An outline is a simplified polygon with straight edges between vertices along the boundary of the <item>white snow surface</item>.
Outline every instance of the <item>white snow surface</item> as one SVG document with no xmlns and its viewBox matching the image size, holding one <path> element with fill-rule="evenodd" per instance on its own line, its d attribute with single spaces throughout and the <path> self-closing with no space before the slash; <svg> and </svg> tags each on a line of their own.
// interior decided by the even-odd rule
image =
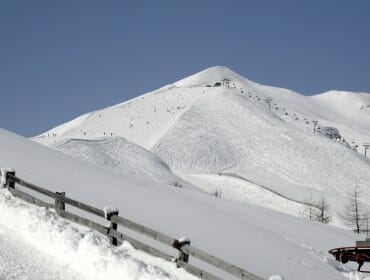
<svg viewBox="0 0 370 280">
<path fill-rule="evenodd" d="M 263 85 L 250 81 L 224 66 L 216 66 L 133 99 L 108 108 L 90 113 L 53 129 L 33 139 L 39 142 L 100 166 L 105 166 L 140 176 L 145 173 L 155 181 L 190 187 L 185 181 L 189 179 L 194 186 L 209 192 L 211 185 L 223 185 L 226 178 L 214 176 L 221 172 L 233 174 L 247 179 L 243 181 L 229 180 L 228 198 L 247 201 L 295 215 L 300 212 L 301 205 L 288 200 L 304 201 L 312 196 L 316 201 L 324 197 L 329 201 L 334 216 L 341 210 L 345 193 L 358 185 L 363 195 L 363 201 L 369 205 L 370 197 L 370 159 L 364 159 L 362 143 L 370 141 L 370 95 L 366 93 L 356 93 L 340 91 L 331 91 L 313 96 L 305 96 L 290 90 Z M 312 120 L 319 120 L 319 126 L 336 127 L 346 142 L 338 142 L 317 133 L 313 134 Z M 288 198 L 283 205 L 276 199 L 265 200 L 266 189 L 270 189 Z M 225 78 L 231 79 L 230 86 L 209 87 Z M 252 200 L 248 191 L 252 187 L 257 195 Z M 265 98 L 272 98 L 270 111 Z M 145 151 L 135 154 L 139 146 Z M 335 216 L 332 223 L 341 224 Z"/>
<path fill-rule="evenodd" d="M 17 232 L 8 228 L 4 227 L 0 223 L 0 279 L 5 280 L 27 280 L 85 280 L 86 278 L 66 265 L 57 261 L 48 254 L 41 252 L 22 239 L 16 236 Z"/>
<path fill-rule="evenodd" d="M 104 210 L 104 215 L 105 219 L 109 219 L 107 218 L 111 216 L 111 215 L 115 214 L 117 215 L 119 211 L 116 207 L 112 206 L 106 206 L 102 209 Z"/>
<path fill-rule="evenodd" d="M 267 279 L 272 275 L 281 275 L 285 280 L 298 279 L 306 280 L 317 279 L 366 279 L 360 274 L 352 272 L 354 267 L 337 263 L 327 252 L 331 248 L 352 245 L 360 237 L 353 233 L 336 227 L 312 222 L 250 204 L 216 198 L 203 193 L 158 183 L 143 177 L 132 176 L 97 167 L 58 152 L 4 130 L 0 130 L 0 166 L 13 166 L 19 177 L 55 191 L 66 191 L 66 195 L 102 209 L 106 205 L 115 205 L 123 216 L 174 237 L 189 237 L 193 245 Z M 26 235 L 21 237 L 40 250 L 56 251 L 55 256 L 67 261 L 69 254 L 87 274 L 90 267 L 92 272 L 102 273 L 106 270 L 115 277 L 117 269 L 127 270 L 125 275 L 141 278 L 142 266 L 151 272 L 146 276 L 151 280 L 152 274 L 163 276 L 164 267 L 150 269 L 138 259 L 124 253 L 118 257 L 107 248 L 107 242 L 94 233 L 74 230 L 75 226 L 62 227 L 66 222 L 40 208 L 29 208 L 20 205 L 14 208 L 6 201 L 13 200 L 6 195 L 1 195 L 1 220 L 6 227 L 14 228 L 25 222 Z M 62 229 L 55 231 L 49 228 L 53 225 Z M 70 232 L 77 235 L 75 239 L 70 240 Z M 19 217 L 23 223 L 16 223 L 14 217 Z M 89 262 L 97 260 L 97 265 L 93 267 Z M 33 232 L 38 236 L 32 241 Z M 56 237 L 59 242 L 52 242 Z M 35 220 L 32 215 L 40 217 Z"/>
<path fill-rule="evenodd" d="M 272 276 L 268 279 L 271 280 L 284 280 L 281 276 L 277 275 L 273 275 L 275 276 Z"/>
<path fill-rule="evenodd" d="M 64 153 L 88 162 L 92 164 L 112 169 L 127 174 L 134 175 L 137 177 L 146 177 L 157 182 L 166 183 L 173 186 L 189 188 L 194 188 L 194 187 L 174 174 L 166 163 L 156 155 L 142 147 L 131 142 L 121 137 L 102 137 L 94 139 L 79 139 L 53 138 L 48 145 Z M 49 140 L 48 137 L 42 140 Z"/>
<path fill-rule="evenodd" d="M 147 280 L 152 279 L 170 280 L 179 279 L 197 279 L 182 270 L 176 269 L 174 263 L 169 263 L 136 250 L 126 242 L 117 248 L 111 246 L 106 238 L 91 230 L 73 224 L 61 218 L 53 211 L 30 205 L 15 198 L 3 188 L 0 192 L 0 244 L 1 255 L 0 259 L 4 258 L 0 264 L 0 279 L 42 279 L 92 279 L 100 280 L 107 279 L 143 279 Z"/>
</svg>

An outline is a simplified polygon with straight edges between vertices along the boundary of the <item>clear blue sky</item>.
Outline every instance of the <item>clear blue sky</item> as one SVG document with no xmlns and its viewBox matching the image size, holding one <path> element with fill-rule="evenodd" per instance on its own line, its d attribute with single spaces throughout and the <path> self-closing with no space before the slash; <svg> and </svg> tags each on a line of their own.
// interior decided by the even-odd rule
<svg viewBox="0 0 370 280">
<path fill-rule="evenodd" d="M 370 1 L 363 0 L 333 1 L 274 0 L 266 1 L 219 1 L 215 0 L 177 1 L 107 1 L 95 0 L 37 1 L 0 0 L 0 127 L 28 136 L 33 136 L 81 114 L 115 104 L 154 89 L 211 66 L 225 65 L 249 79 L 260 83 L 284 87 L 309 95 L 332 89 L 370 92 Z"/>
</svg>

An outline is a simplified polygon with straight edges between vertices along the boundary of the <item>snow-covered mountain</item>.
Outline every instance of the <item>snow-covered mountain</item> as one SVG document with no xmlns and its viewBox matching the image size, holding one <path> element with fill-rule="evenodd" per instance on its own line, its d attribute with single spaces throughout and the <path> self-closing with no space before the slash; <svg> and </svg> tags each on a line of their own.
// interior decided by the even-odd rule
<svg viewBox="0 0 370 280">
<path fill-rule="evenodd" d="M 320 279 L 334 280 L 341 279 L 363 279 L 360 274 L 350 272 L 355 268 L 349 264 L 345 266 L 337 262 L 326 252 L 332 247 L 352 245 L 358 237 L 352 232 L 328 225 L 312 222 L 250 204 L 221 199 L 188 189 L 175 187 L 162 183 L 156 183 L 144 176 L 128 175 L 105 168 L 98 167 L 76 159 L 4 130 L 0 129 L 0 166 L 14 167 L 19 177 L 54 191 L 65 191 L 68 196 L 93 205 L 101 209 L 106 205 L 114 205 L 119 209 L 121 215 L 171 236 L 176 237 L 188 236 L 194 245 L 267 279 L 272 275 L 281 275 L 286 280 L 299 279 L 303 280 Z M 13 232 L 14 236 L 24 242 L 50 256 L 50 262 L 57 263 L 58 272 L 65 265 L 69 276 L 75 270 L 87 279 L 180 279 L 192 279 L 185 275 L 183 271 L 176 271 L 175 264 L 148 257 L 144 253 L 136 252 L 127 244 L 115 249 L 111 247 L 97 234 L 62 220 L 54 212 L 28 205 L 13 198 L 5 190 L 0 190 L 0 233 Z M 36 279 L 39 272 L 29 271 L 28 279 Z M 3 243 L 7 244 L 10 240 L 4 239 Z M 15 250 L 7 247 L 3 250 Z M 37 267 L 36 263 L 29 268 Z M 10 268 L 5 270 L 14 273 Z"/>
<path fill-rule="evenodd" d="M 184 180 L 210 193 L 217 191 L 225 198 L 246 201 L 296 215 L 301 215 L 303 201 L 312 196 L 317 201 L 323 196 L 331 203 L 333 215 L 343 206 L 343 195 L 357 184 L 361 190 L 365 202 L 370 202 L 370 161 L 363 156 L 362 143 L 370 142 L 370 94 L 332 91 L 312 96 L 305 96 L 290 90 L 263 85 L 250 81 L 226 67 L 216 66 L 133 99 L 114 106 L 86 114 L 76 119 L 52 129 L 33 139 L 71 155 L 98 165 L 116 168 L 119 162 L 121 172 L 132 173 L 133 169 L 142 171 L 159 183 L 168 180 L 168 184 L 189 186 Z M 313 133 L 313 120 L 318 120 L 318 127 L 336 127 L 342 139 L 331 139 L 320 133 Z M 265 99 L 272 99 L 270 109 Z"/>
<path fill-rule="evenodd" d="M 179 187 L 195 188 L 194 187 L 174 174 L 172 172 L 167 164 L 153 153 L 140 146 L 133 143 L 121 137 L 112 137 L 110 138 L 98 138 L 90 140 L 84 139 L 66 139 L 62 138 L 57 141 L 52 142 L 51 147 L 57 149 L 78 159 L 82 159 L 93 164 L 114 169 L 124 173 L 137 176 L 150 178 L 155 181 L 160 182 Z"/>
</svg>

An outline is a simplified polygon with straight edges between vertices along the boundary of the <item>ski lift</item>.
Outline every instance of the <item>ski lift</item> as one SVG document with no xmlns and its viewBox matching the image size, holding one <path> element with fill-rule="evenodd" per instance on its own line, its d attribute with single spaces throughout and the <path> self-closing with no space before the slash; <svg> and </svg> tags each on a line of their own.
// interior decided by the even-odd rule
<svg viewBox="0 0 370 280">
<path fill-rule="evenodd" d="M 358 263 L 358 267 L 357 271 L 365 273 L 370 273 L 370 271 L 361 270 L 361 268 L 365 262 L 370 262 L 370 238 L 366 238 L 366 240 L 364 241 L 356 241 L 356 246 L 352 247 L 345 247 L 337 248 L 329 250 L 329 253 L 333 255 L 337 261 L 338 261 L 344 264 L 350 261 Z"/>
</svg>

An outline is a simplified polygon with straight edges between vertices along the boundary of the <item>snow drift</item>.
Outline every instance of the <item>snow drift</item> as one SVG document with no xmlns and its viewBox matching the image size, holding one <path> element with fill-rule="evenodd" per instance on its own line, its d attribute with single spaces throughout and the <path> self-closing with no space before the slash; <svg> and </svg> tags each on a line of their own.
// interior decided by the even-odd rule
<svg viewBox="0 0 370 280">
<path fill-rule="evenodd" d="M 10 193 L 2 189 L 0 192 L 0 227 L 4 227 L 14 229 L 14 233 L 17 238 L 26 242 L 38 250 L 50 256 L 51 259 L 65 267 L 67 275 L 72 273 L 77 274 L 84 279 L 147 279 L 164 279 L 198 279 L 181 270 L 175 268 L 175 264 L 166 262 L 160 259 L 152 257 L 131 247 L 129 243 L 125 242 L 119 247 L 112 247 L 107 239 L 92 230 L 79 226 L 73 224 L 61 218 L 53 211 L 28 204 L 12 197 Z M 19 275 L 25 279 L 33 279 L 34 271 L 26 271 L 27 275 Z M 7 265 L 14 265 L 11 262 Z"/>
</svg>

